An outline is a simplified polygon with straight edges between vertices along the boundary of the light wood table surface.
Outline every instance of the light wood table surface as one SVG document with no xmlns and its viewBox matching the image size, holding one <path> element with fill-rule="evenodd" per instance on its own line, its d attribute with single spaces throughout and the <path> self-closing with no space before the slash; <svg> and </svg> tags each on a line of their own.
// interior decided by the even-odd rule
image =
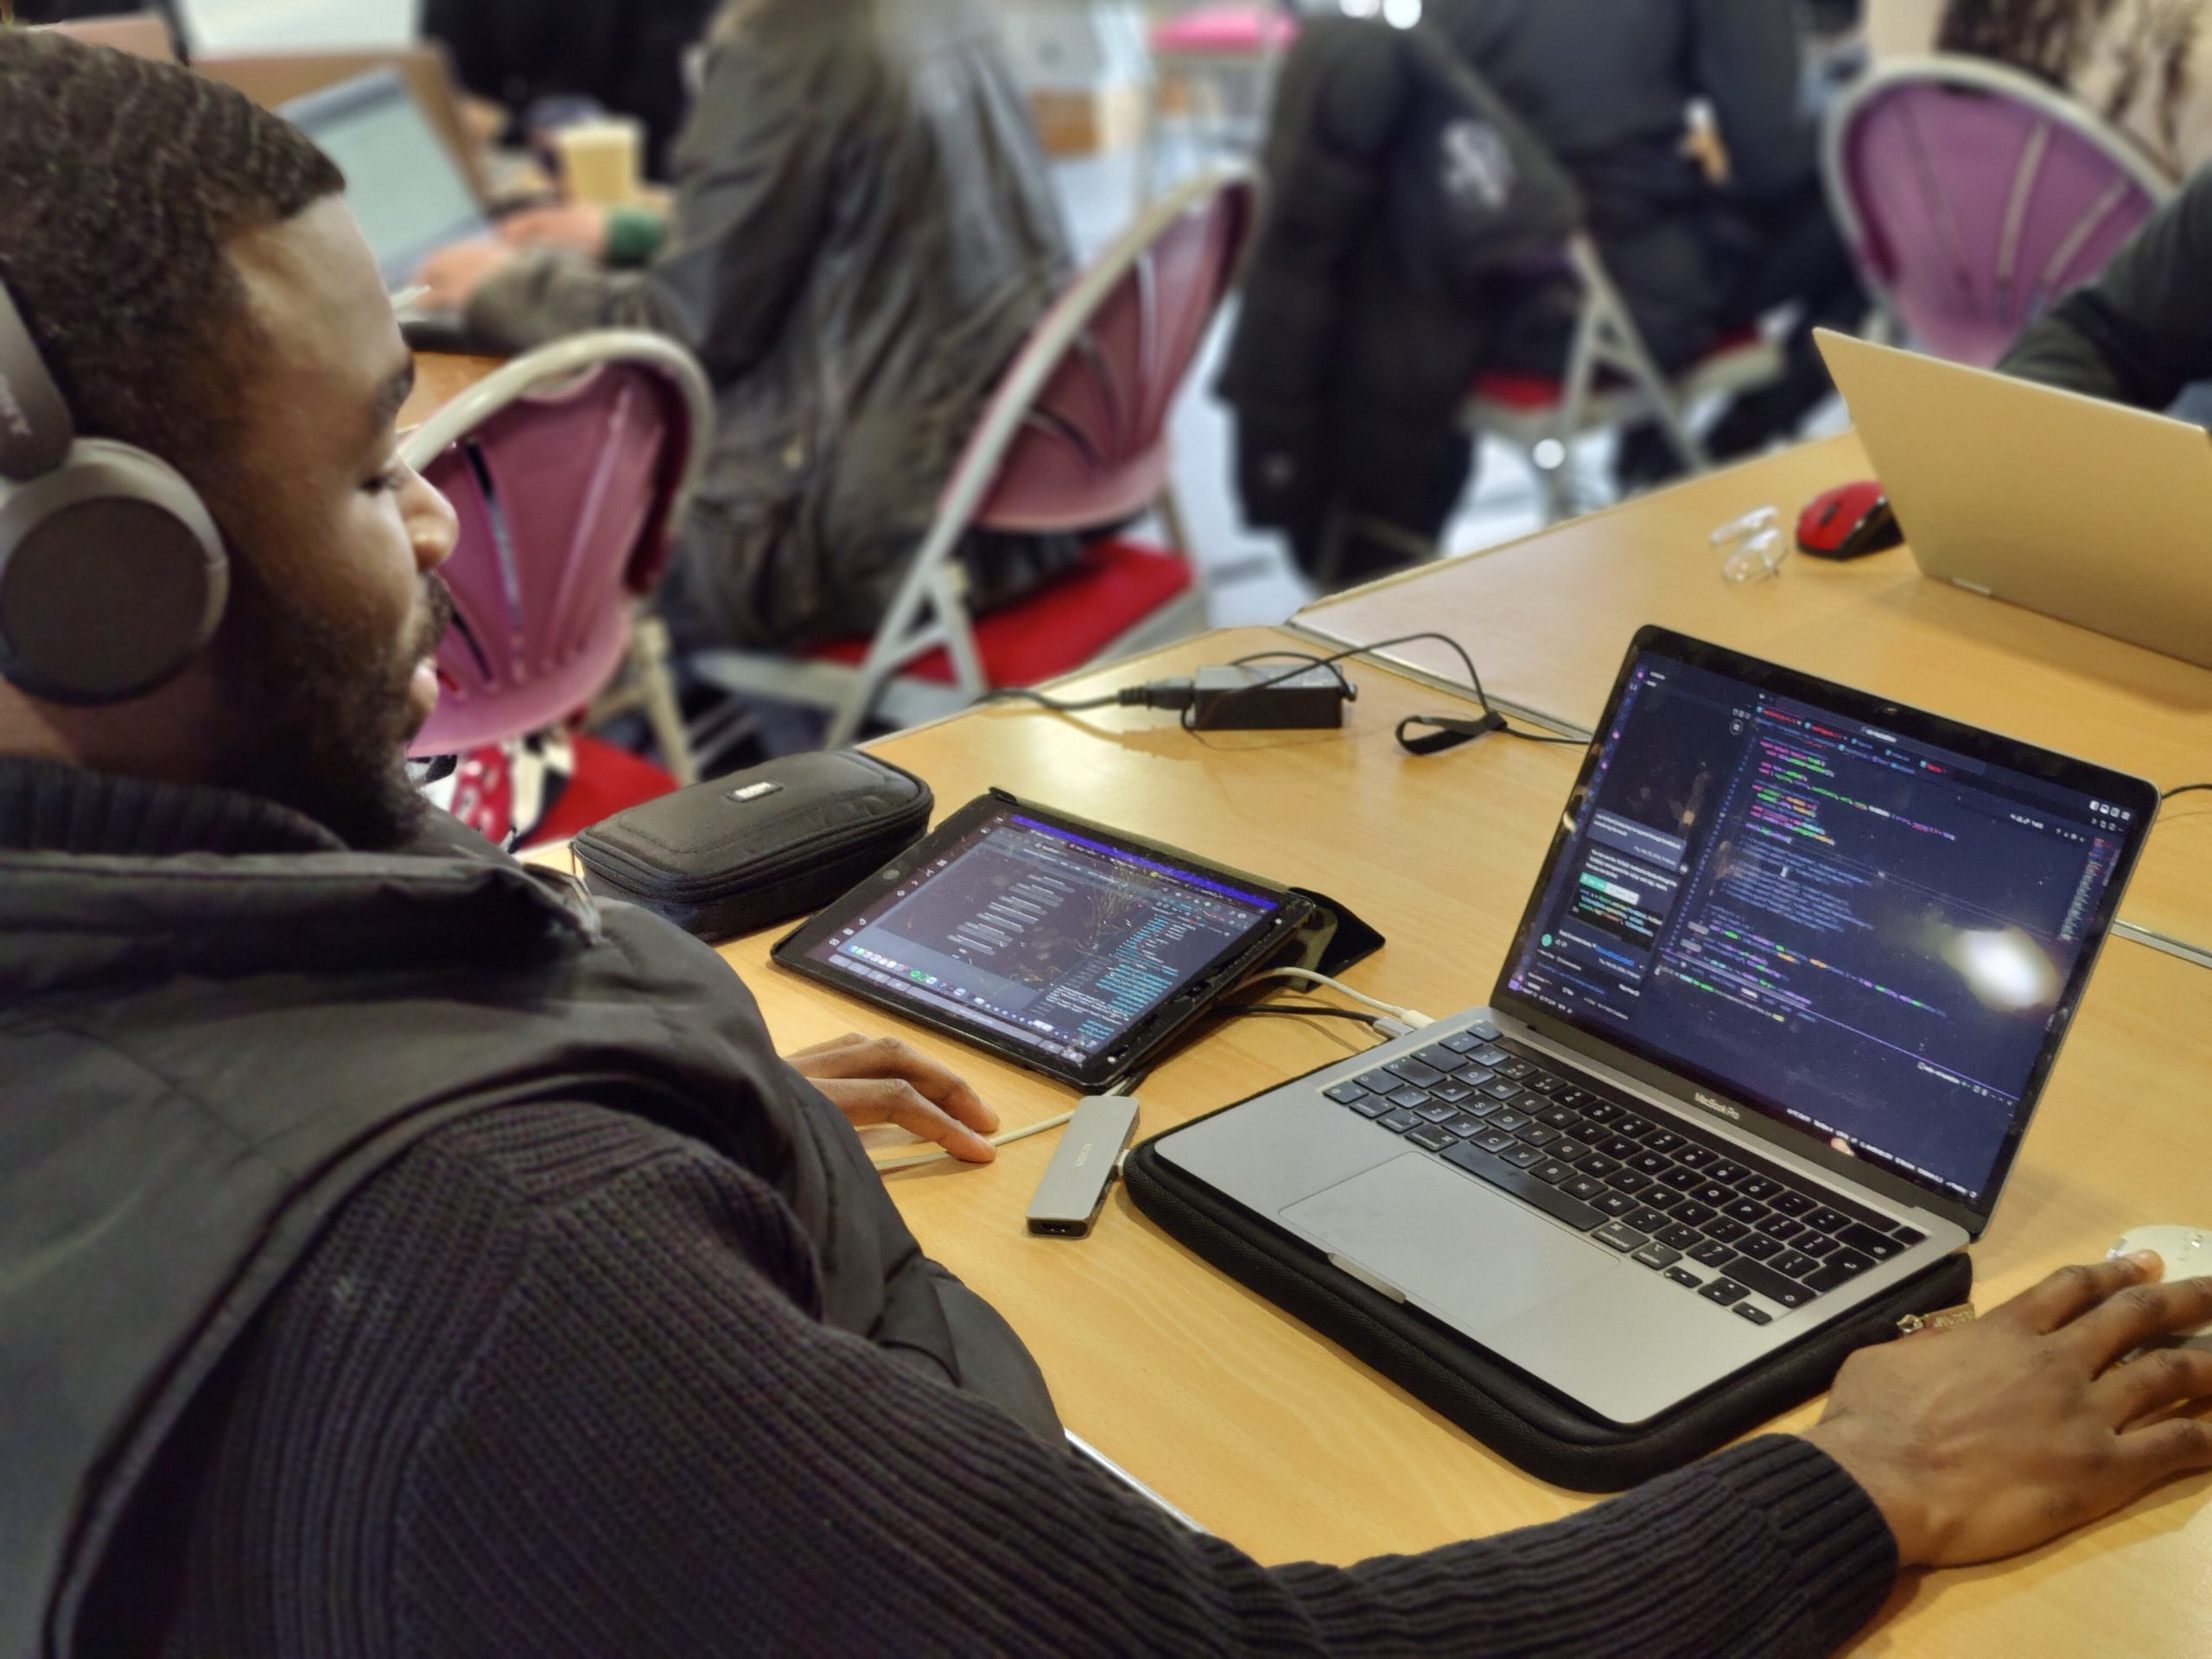
<svg viewBox="0 0 2212 1659">
<path fill-rule="evenodd" d="M 1723 581 L 1713 529 L 1761 505 L 1779 508 L 1787 537 L 1802 505 L 1822 489 L 1872 474 L 1855 435 L 1847 434 L 1695 480 L 1482 554 L 1453 559 L 1315 604 L 1295 619 L 1299 631 L 1346 646 L 1433 628 L 1457 637 L 1472 654 L 1494 700 L 1586 730 L 1598 720 L 1632 634 L 1651 622 L 2152 779 L 2163 788 L 2212 779 L 2212 671 L 1922 577 L 1905 549 L 1841 565 L 1793 554 L 1778 576 L 1739 585 Z M 2122 913 L 2131 925 L 2212 948 L 2212 795 L 2176 800 L 2150 843 Z M 1423 671 L 1461 683 L 1465 671 L 1445 647 L 1421 643 L 1389 653 Z"/>
<path fill-rule="evenodd" d="M 1116 1190 L 1093 1236 L 1078 1243 L 1028 1236 L 1022 1216 L 1052 1144 L 1041 1135 L 1007 1147 L 991 1167 L 938 1166 L 889 1177 L 892 1192 L 924 1245 L 1001 1309 L 1036 1351 L 1069 1427 L 1168 1499 L 1264 1560 L 1352 1560 L 1554 1519 L 1590 1501 L 1531 1480 L 1331 1344 L 1167 1239 Z M 1484 1001 L 1573 779 L 1578 753 L 1493 738 L 1437 758 L 1404 757 L 1391 735 L 1401 716 L 1443 704 L 1437 692 L 1381 669 L 1363 668 L 1345 732 L 1188 735 L 1165 716 L 1118 709 L 1073 720 L 1013 707 L 974 713 L 882 741 L 874 751 L 928 779 L 945 814 L 992 785 L 1337 897 L 1382 931 L 1391 943 L 1348 978 L 1371 993 L 1440 1015 Z M 2212 976 L 2140 946 L 2115 944 L 2106 956 L 1979 1262 L 1984 1307 L 2065 1262 L 2095 1257 L 2128 1225 L 2207 1217 L 2212 1192 L 2212 1116 L 2201 1103 L 2212 1068 Z M 2173 1485 L 2069 1541 L 2007 1567 L 1909 1580 L 1858 1651 L 1919 1656 L 2212 1654 L 2212 1515 L 2202 1478 Z M 1141 1134 L 1154 1134 L 1365 1046 L 1348 1021 L 1229 1021 L 1161 1067 L 1142 1088 Z M 791 1049 L 851 1030 L 893 1029 L 969 1077 L 1012 1128 L 1068 1109 L 1071 1090 L 767 966 L 766 934 L 723 951 L 760 998 L 779 1047 Z M 1078 696 L 1281 645 L 1285 635 L 1246 631 L 1211 636 L 1066 683 Z"/>
<path fill-rule="evenodd" d="M 396 422 L 402 431 L 421 424 L 435 411 L 504 365 L 505 359 L 498 357 L 428 353 L 416 353 L 416 383 Z"/>
</svg>

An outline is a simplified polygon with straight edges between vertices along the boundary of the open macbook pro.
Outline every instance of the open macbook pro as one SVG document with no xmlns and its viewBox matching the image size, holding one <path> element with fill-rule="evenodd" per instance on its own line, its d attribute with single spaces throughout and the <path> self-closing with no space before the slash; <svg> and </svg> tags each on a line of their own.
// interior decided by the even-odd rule
<svg viewBox="0 0 2212 1659">
<path fill-rule="evenodd" d="M 2212 435 L 2199 427 L 2099 399 L 1820 331 L 1815 336 L 1919 566 L 1927 575 L 2192 663 L 2212 668 L 2212 561 L 2204 556 L 2205 524 L 2212 518 Z"/>
<path fill-rule="evenodd" d="M 2158 804 L 2152 785 L 1652 628 L 1634 641 L 1487 1007 L 1465 1013 L 1198 1121 L 1158 1142 L 1164 1160 L 1603 1420 L 1642 1425 L 1891 1289 L 1980 1235 L 1991 1214 Z M 1463 866 L 1433 872 L 1439 899 L 1485 879 L 1484 849 L 1471 846 Z"/>
</svg>

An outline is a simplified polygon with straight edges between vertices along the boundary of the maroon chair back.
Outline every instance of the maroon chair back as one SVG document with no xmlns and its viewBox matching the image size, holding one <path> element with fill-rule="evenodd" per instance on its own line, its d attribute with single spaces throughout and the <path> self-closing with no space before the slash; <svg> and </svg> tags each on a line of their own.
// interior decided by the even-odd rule
<svg viewBox="0 0 2212 1659">
<path fill-rule="evenodd" d="M 1021 398 L 1034 371 L 1047 370 L 971 521 L 989 528 L 1033 532 L 1090 529 L 1121 521 L 1147 509 L 1160 493 L 1169 469 L 1166 427 L 1174 400 L 1236 273 L 1255 213 L 1255 187 L 1241 178 L 1205 196 L 1138 242 L 1124 245 L 1080 278 L 1043 319 L 979 425 L 979 442 L 988 437 L 997 404 Z"/>
<path fill-rule="evenodd" d="M 632 363 L 609 362 L 551 393 L 533 393 L 495 412 L 425 469 L 460 515 L 460 543 L 442 573 L 454 597 L 456 617 L 438 652 L 442 702 L 412 748 L 416 754 L 443 754 L 505 741 L 554 724 L 585 707 L 615 675 L 629 639 L 631 600 L 650 590 L 666 559 L 669 517 L 681 484 L 686 411 L 662 375 Z"/>
<path fill-rule="evenodd" d="M 1993 366 L 2024 328 L 2069 289 L 2094 278 L 2165 194 L 2156 169 L 2088 111 L 2023 75 L 1973 60 L 1933 60 L 1881 73 L 1846 104 L 1831 139 L 1830 183 L 1863 270 L 1916 345 L 1951 361 Z"/>
</svg>

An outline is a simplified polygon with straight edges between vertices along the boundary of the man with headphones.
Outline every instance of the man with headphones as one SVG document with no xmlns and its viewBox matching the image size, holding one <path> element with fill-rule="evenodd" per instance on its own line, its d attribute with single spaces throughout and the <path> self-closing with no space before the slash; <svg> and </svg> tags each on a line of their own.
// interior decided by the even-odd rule
<svg viewBox="0 0 2212 1659">
<path fill-rule="evenodd" d="M 181 69 L 0 30 L 0 1655 L 617 1654 L 677 1652 L 1495 1652 L 1815 1655 L 1840 1644 L 1883 1603 L 1899 1567 L 1986 1560 L 2031 1546 L 2212 1459 L 2212 1433 L 2168 1408 L 2212 1392 L 2212 1355 L 2113 1364 L 2159 1334 L 2212 1319 L 2212 1281 L 2154 1287 L 2155 1262 L 2131 1259 L 2063 1274 L 1963 1329 L 1911 1338 L 1853 1359 L 1816 1429 L 1758 1439 L 1557 1525 L 1353 1567 L 1262 1567 L 1225 1541 L 1192 1534 L 1066 1451 L 1037 1369 L 1001 1319 L 918 1251 L 842 1116 L 772 1049 L 750 997 L 715 954 L 657 919 L 516 865 L 413 797 L 398 758 L 435 696 L 426 666 L 445 614 L 432 574 L 455 539 L 451 513 L 393 454 L 409 357 L 331 166 L 291 129 Z"/>
</svg>

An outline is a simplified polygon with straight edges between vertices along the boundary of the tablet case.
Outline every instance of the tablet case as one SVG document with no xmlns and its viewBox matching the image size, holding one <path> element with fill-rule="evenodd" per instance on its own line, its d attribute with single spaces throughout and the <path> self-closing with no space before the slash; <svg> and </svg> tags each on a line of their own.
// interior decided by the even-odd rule
<svg viewBox="0 0 2212 1659">
<path fill-rule="evenodd" d="M 1691 1463 L 1824 1390 L 1850 1352 L 1899 1334 L 1902 1319 L 1964 1303 L 1972 1291 L 1973 1265 L 1964 1254 L 1949 1256 L 1885 1297 L 1650 1424 L 1627 1430 L 1584 1413 L 1507 1367 L 1459 1333 L 1344 1275 L 1309 1247 L 1262 1222 L 1160 1156 L 1156 1135 L 1130 1151 L 1123 1172 L 1131 1198 L 1141 1211 L 1195 1253 L 1340 1345 L 1526 1472 L 1560 1486 L 1587 1493 L 1618 1491 Z"/>
<path fill-rule="evenodd" d="M 639 904 L 712 944 L 807 914 L 841 895 L 921 836 L 933 810 L 933 795 L 923 779 L 869 754 L 842 749 L 789 757 L 669 794 L 612 817 L 575 838 L 572 853 L 591 892 Z"/>
</svg>

